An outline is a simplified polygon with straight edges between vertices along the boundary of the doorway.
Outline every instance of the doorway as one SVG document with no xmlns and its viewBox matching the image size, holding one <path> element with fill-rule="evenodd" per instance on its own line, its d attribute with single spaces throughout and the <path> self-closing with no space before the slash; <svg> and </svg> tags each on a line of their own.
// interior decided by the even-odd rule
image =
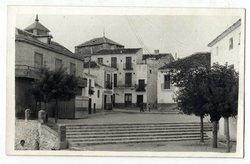
<svg viewBox="0 0 250 164">
<path fill-rule="evenodd" d="M 88 110 L 89 112 L 87 113 L 91 114 L 92 112 L 91 113 L 92 105 L 92 100 L 93 99 L 89 98 Z"/>
<path fill-rule="evenodd" d="M 143 95 L 137 95 L 137 107 L 139 107 L 141 102 L 143 103 Z"/>
<path fill-rule="evenodd" d="M 132 107 L 132 94 L 125 94 L 125 105 L 124 103 L 125 107 L 125 108 L 130 107 Z"/>
</svg>

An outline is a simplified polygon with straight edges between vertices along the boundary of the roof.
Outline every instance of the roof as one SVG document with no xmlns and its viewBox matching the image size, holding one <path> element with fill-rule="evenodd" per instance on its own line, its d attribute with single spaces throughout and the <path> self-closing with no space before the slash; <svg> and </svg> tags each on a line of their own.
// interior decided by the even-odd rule
<svg viewBox="0 0 250 164">
<path fill-rule="evenodd" d="M 89 64 L 90 66 L 90 68 L 100 68 L 100 65 L 108 68 L 117 69 L 112 67 L 111 67 L 102 63 L 95 61 L 91 61 L 89 62 L 85 62 L 83 66 L 85 68 L 89 68 Z"/>
<path fill-rule="evenodd" d="M 184 58 L 177 60 L 166 65 L 158 69 L 161 70 L 173 68 L 180 69 L 187 69 L 187 70 L 191 68 L 204 67 L 210 67 L 211 57 L 210 52 L 198 52 Z"/>
<path fill-rule="evenodd" d="M 82 59 L 75 55 L 70 51 L 66 48 L 60 44 L 52 40 L 50 44 L 45 44 L 47 43 L 42 42 L 35 37 L 37 36 L 29 32 L 16 28 L 16 34 L 15 41 L 19 42 L 23 42 L 36 46 L 47 49 L 54 52 L 59 53 L 66 56 L 80 60 L 82 60 Z"/>
<path fill-rule="evenodd" d="M 96 87 L 103 88 L 103 87 L 96 83 L 95 84 Z"/>
<path fill-rule="evenodd" d="M 38 15 L 34 23 L 29 26 L 28 27 L 24 29 L 26 31 L 36 29 L 47 32 L 50 32 L 47 28 L 40 23 L 39 24 Z"/>
<path fill-rule="evenodd" d="M 174 59 L 171 53 L 161 53 L 157 55 L 153 54 L 143 54 L 142 60 L 145 60 L 149 58 L 153 58 L 157 60 L 163 57 L 170 56 Z"/>
<path fill-rule="evenodd" d="M 123 46 L 124 48 L 124 46 L 112 40 L 107 38 L 104 36 L 103 37 L 95 38 L 85 42 L 75 47 L 84 47 L 89 46 L 98 45 L 106 43 L 114 45 Z"/>
<path fill-rule="evenodd" d="M 222 33 L 218 36 L 212 41 L 208 44 L 208 47 L 210 47 L 217 43 L 218 42 L 231 32 L 241 25 L 241 19 L 240 19 L 236 22 Z"/>
<path fill-rule="evenodd" d="M 141 48 L 123 48 L 121 49 L 105 49 L 98 51 L 94 54 L 91 55 L 101 55 L 116 54 L 134 54 L 141 50 Z"/>
</svg>

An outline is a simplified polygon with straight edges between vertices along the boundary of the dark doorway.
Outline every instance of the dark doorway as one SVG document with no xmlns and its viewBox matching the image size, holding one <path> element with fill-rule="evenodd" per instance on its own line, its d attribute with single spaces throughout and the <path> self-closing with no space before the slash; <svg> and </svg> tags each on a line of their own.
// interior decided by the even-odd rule
<svg viewBox="0 0 250 164">
<path fill-rule="evenodd" d="M 126 108 L 128 107 L 132 107 L 132 94 L 125 94 L 125 104 L 124 104 Z"/>
<path fill-rule="evenodd" d="M 107 107 L 107 95 L 104 95 L 104 108 L 106 111 Z"/>
<path fill-rule="evenodd" d="M 113 102 L 113 107 L 115 107 L 115 94 L 113 94 L 113 99 L 112 104 Z"/>
<path fill-rule="evenodd" d="M 114 74 L 114 87 L 117 87 L 117 74 Z"/>
<path fill-rule="evenodd" d="M 93 99 L 89 98 L 89 102 L 88 107 L 89 114 L 93 113 L 92 112 L 91 109 L 92 111 L 92 100 Z"/>
<path fill-rule="evenodd" d="M 141 102 L 143 102 L 143 95 L 137 95 L 137 107 L 139 107 Z"/>
</svg>

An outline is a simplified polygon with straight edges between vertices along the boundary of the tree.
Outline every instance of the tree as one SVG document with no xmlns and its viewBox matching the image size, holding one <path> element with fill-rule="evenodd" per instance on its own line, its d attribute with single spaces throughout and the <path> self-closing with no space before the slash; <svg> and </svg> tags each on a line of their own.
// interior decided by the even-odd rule
<svg viewBox="0 0 250 164">
<path fill-rule="evenodd" d="M 205 68 L 197 68 L 195 69 L 183 70 L 175 71 L 172 76 L 172 83 L 174 83 L 179 89 L 177 92 L 177 102 L 179 109 L 180 110 L 184 112 L 182 113 L 189 115 L 193 114 L 199 117 L 200 117 L 200 142 L 204 142 L 203 117 L 204 118 L 207 113 L 206 108 L 204 107 L 207 103 L 207 101 L 204 97 L 201 90 L 203 88 L 201 87 L 205 82 L 206 84 L 207 74 L 207 69 Z"/>
<path fill-rule="evenodd" d="M 228 152 L 230 152 L 230 144 L 229 127 L 228 118 L 236 116 L 237 114 L 238 108 L 237 110 L 238 104 L 238 75 L 234 69 L 233 65 L 228 66 L 227 64 L 223 66 L 224 65 L 219 65 L 218 63 L 214 63 L 212 67 L 209 75 L 208 82 L 207 84 L 203 86 L 203 93 L 208 102 L 206 106 L 206 110 L 207 108 L 209 115 L 210 113 L 210 118 L 213 123 L 213 147 L 217 149 L 217 124 L 221 117 L 223 117 L 226 121 L 227 128 L 226 131 L 227 140 Z"/>
<path fill-rule="evenodd" d="M 35 72 L 39 75 L 39 79 L 35 80 L 33 83 L 33 88 L 31 90 L 32 93 L 36 102 L 44 102 L 45 106 L 45 113 L 46 111 L 46 105 L 50 100 L 50 98 L 48 94 L 49 91 L 48 86 L 50 76 L 50 72 L 48 68 L 47 67 L 43 67 L 39 72 Z"/>
<path fill-rule="evenodd" d="M 46 103 L 51 101 L 54 100 L 56 104 L 55 109 L 55 123 L 57 123 L 58 113 L 58 101 L 62 100 L 67 101 L 68 101 L 76 96 L 77 83 L 78 79 L 75 75 L 71 74 L 70 75 L 66 73 L 66 68 L 60 67 L 61 68 L 52 71 L 47 68 L 42 69 L 41 72 L 40 77 L 33 85 L 33 94 L 35 98 L 36 99 L 42 101 Z"/>
</svg>

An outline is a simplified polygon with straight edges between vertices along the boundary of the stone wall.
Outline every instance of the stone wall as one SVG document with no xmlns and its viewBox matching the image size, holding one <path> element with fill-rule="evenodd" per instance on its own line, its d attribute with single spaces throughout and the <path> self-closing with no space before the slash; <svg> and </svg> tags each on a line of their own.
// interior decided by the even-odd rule
<svg viewBox="0 0 250 164">
<path fill-rule="evenodd" d="M 15 125 L 15 150 L 39 150 L 39 135 L 38 128 L 39 124 L 38 121 L 34 120 L 30 120 L 26 122 L 23 120 L 16 120 Z M 23 143 L 23 146 L 20 144 Z"/>
<path fill-rule="evenodd" d="M 59 149 L 58 145 L 59 139 L 57 132 L 56 132 L 52 129 L 45 125 L 39 125 L 40 127 L 40 133 L 39 131 L 40 135 L 38 136 L 40 136 L 39 140 L 40 144 L 40 150 L 57 150 Z"/>
<path fill-rule="evenodd" d="M 58 132 L 55 131 L 46 125 L 45 124 L 41 124 L 36 120 L 29 120 L 26 122 L 23 120 L 16 120 L 15 125 L 15 150 L 56 150 L 63 149 L 67 148 L 67 142 L 62 134 L 66 135 L 65 134 L 65 133 L 60 132 L 60 138 Z M 62 140 L 62 135 L 63 137 L 63 139 Z"/>
</svg>

